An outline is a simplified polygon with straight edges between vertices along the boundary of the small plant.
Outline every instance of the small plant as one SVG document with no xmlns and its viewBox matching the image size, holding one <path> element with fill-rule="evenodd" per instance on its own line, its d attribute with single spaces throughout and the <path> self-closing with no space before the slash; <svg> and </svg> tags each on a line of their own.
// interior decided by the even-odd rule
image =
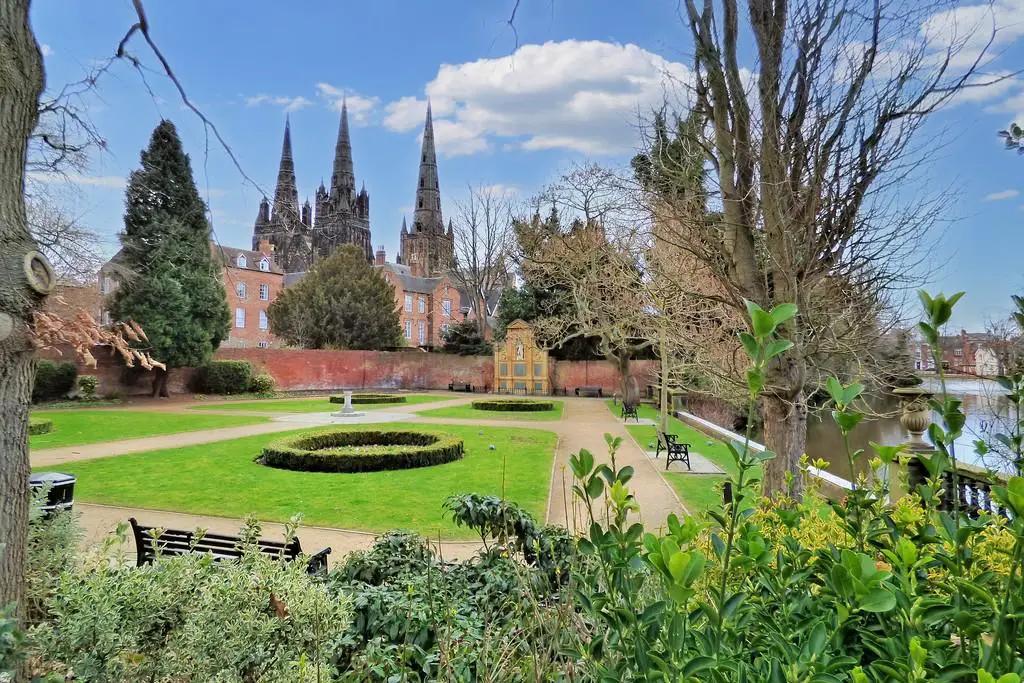
<svg viewBox="0 0 1024 683">
<path fill-rule="evenodd" d="M 268 374 L 257 374 L 251 378 L 249 386 L 249 392 L 256 394 L 262 397 L 270 397 L 274 396 L 276 387 L 274 378 Z"/>
<path fill-rule="evenodd" d="M 57 363 L 47 360 L 40 360 L 37 365 L 35 379 L 33 386 L 32 399 L 34 403 L 58 400 L 65 397 L 75 386 L 75 382 L 77 375 L 77 368 L 75 364 L 70 362 L 63 362 Z"/>
<path fill-rule="evenodd" d="M 93 375 L 83 375 L 78 377 L 78 388 L 79 394 L 84 401 L 92 401 L 96 400 L 99 381 L 97 377 Z"/>
<path fill-rule="evenodd" d="M 51 432 L 53 428 L 53 421 L 49 419 L 35 416 L 30 416 L 29 421 L 28 432 L 29 436 L 45 434 Z"/>
<path fill-rule="evenodd" d="M 227 395 L 248 392 L 250 387 L 252 376 L 251 366 L 246 361 L 211 361 L 197 369 L 195 380 L 196 392 L 221 395 Z"/>
</svg>

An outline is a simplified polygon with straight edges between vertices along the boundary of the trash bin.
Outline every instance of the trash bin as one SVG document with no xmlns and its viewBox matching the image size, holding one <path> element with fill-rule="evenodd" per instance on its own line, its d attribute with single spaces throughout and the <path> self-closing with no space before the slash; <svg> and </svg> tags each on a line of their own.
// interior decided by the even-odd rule
<svg viewBox="0 0 1024 683">
<path fill-rule="evenodd" d="M 71 510 L 73 506 L 73 494 L 76 477 L 70 474 L 55 472 L 43 472 L 30 475 L 29 485 L 34 491 L 51 484 L 43 509 L 47 514 L 61 510 Z"/>
</svg>

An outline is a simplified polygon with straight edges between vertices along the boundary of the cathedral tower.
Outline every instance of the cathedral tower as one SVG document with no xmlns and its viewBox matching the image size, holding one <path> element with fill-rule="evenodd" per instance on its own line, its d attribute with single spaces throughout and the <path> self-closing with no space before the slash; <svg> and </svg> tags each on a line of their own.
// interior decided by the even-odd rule
<svg viewBox="0 0 1024 683">
<path fill-rule="evenodd" d="M 262 240 L 268 240 L 274 249 L 276 259 L 287 272 L 305 271 L 310 265 L 310 247 L 307 235 L 309 225 L 304 223 L 300 214 L 290 131 L 290 121 L 286 118 L 284 136 L 272 211 L 266 196 L 261 200 L 255 225 L 252 244 L 255 251 Z"/>
<path fill-rule="evenodd" d="M 453 235 L 450 223 L 446 232 L 441 207 L 431 107 L 428 102 L 425 122 L 412 227 L 407 229 L 404 219 L 400 239 L 400 262 L 407 265 L 419 274 L 426 276 L 442 275 L 453 267 Z"/>
</svg>

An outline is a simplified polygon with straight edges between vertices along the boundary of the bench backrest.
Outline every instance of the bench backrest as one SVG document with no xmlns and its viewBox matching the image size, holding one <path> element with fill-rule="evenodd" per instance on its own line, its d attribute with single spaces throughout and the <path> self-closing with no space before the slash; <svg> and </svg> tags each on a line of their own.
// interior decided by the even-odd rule
<svg viewBox="0 0 1024 683">
<path fill-rule="evenodd" d="M 658 439 L 667 447 L 675 444 L 676 435 L 670 433 L 666 433 L 659 430 L 657 431 Z"/>
<path fill-rule="evenodd" d="M 239 545 L 241 541 L 240 537 L 213 533 L 206 533 L 199 537 L 194 532 L 174 529 L 160 529 L 159 538 L 153 539 L 154 527 L 139 525 L 135 519 L 131 517 L 130 522 L 136 542 L 138 562 L 139 566 L 155 558 L 155 544 L 163 555 L 179 555 L 189 553 L 209 553 L 219 558 L 239 558 L 242 554 Z M 279 558 L 293 560 L 302 552 L 299 540 L 296 536 L 287 544 L 281 542 L 259 539 L 257 545 L 260 552 Z"/>
</svg>

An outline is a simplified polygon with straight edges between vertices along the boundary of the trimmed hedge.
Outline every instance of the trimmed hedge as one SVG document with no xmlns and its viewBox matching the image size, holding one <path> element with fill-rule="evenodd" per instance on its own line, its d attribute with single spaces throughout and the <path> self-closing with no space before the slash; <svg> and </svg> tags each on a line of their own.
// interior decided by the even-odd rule
<svg viewBox="0 0 1024 683">
<path fill-rule="evenodd" d="M 473 401 L 471 405 L 475 409 L 489 411 L 530 412 L 538 412 L 551 411 L 555 409 L 553 401 L 543 401 L 524 399 L 491 399 Z"/>
<path fill-rule="evenodd" d="M 28 433 L 30 436 L 44 434 L 51 432 L 53 428 L 53 423 L 51 419 L 30 416 L 29 421 Z"/>
<path fill-rule="evenodd" d="M 71 362 L 63 362 L 57 363 L 47 360 L 38 361 L 32 392 L 32 401 L 35 403 L 58 400 L 63 398 L 75 387 L 77 375 L 77 366 Z"/>
<path fill-rule="evenodd" d="M 259 374 L 252 377 L 250 381 L 249 390 L 252 393 L 269 396 L 274 394 L 276 386 L 273 377 L 268 374 Z"/>
<path fill-rule="evenodd" d="M 198 368 L 195 378 L 196 390 L 201 393 L 223 395 L 249 392 L 252 375 L 252 369 L 247 361 L 211 361 Z"/>
<path fill-rule="evenodd" d="M 336 429 L 298 435 L 278 440 L 265 446 L 257 461 L 264 465 L 282 469 L 313 472 L 348 473 L 404 469 L 437 465 L 460 459 L 464 454 L 464 446 L 461 440 L 445 433 L 402 431 L 346 431 Z"/>
<path fill-rule="evenodd" d="M 352 404 L 357 405 L 380 404 L 390 404 L 405 403 L 407 398 L 403 395 L 395 394 L 371 393 L 354 393 L 352 397 Z M 331 403 L 344 404 L 345 400 L 344 395 L 333 395 L 329 398 Z"/>
</svg>

